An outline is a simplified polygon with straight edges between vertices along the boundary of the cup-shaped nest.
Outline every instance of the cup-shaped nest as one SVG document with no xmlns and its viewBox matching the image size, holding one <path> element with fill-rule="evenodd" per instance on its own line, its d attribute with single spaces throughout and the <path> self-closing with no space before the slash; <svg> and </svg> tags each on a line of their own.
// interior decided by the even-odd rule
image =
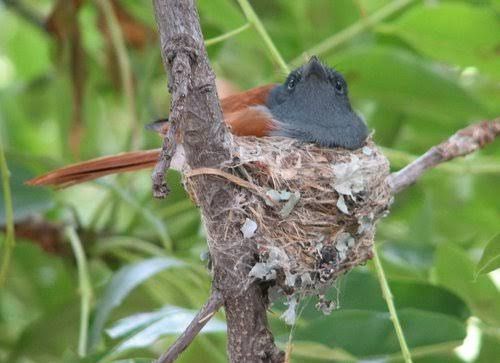
<svg viewBox="0 0 500 363">
<path fill-rule="evenodd" d="M 391 194 L 386 179 L 389 173 L 389 162 L 371 140 L 367 140 L 365 146 L 355 151 L 338 148 L 324 148 L 281 137 L 258 138 L 250 137 L 234 137 L 233 142 L 234 161 L 228 169 L 220 174 L 238 185 L 234 199 L 236 205 L 230 206 L 234 211 L 227 220 L 227 229 L 239 228 L 242 240 L 234 241 L 235 247 L 232 253 L 240 246 L 255 245 L 248 273 L 249 280 L 269 281 L 287 295 L 302 293 L 320 293 L 340 275 L 371 258 L 376 221 L 386 213 L 391 200 Z M 218 246 L 213 243 L 210 249 L 215 250 Z"/>
</svg>

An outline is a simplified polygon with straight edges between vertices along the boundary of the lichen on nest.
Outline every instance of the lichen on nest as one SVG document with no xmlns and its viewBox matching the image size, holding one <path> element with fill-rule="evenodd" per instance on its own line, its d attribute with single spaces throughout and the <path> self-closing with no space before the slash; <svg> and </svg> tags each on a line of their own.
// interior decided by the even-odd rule
<svg viewBox="0 0 500 363">
<path fill-rule="evenodd" d="M 227 169 L 232 174 L 226 174 L 226 178 L 240 185 L 239 192 L 235 199 L 240 200 L 238 209 L 245 212 L 234 214 L 227 222 L 240 228 L 242 240 L 253 240 L 257 247 L 257 262 L 250 266 L 248 277 L 253 280 L 269 281 L 286 295 L 303 294 L 320 294 L 340 275 L 371 258 L 376 221 L 386 212 L 391 201 L 391 193 L 385 179 L 389 173 L 389 163 L 370 138 L 363 147 L 355 151 L 338 148 L 328 149 L 286 138 L 274 137 L 265 138 L 243 137 L 233 137 L 233 148 L 234 160 Z"/>
</svg>

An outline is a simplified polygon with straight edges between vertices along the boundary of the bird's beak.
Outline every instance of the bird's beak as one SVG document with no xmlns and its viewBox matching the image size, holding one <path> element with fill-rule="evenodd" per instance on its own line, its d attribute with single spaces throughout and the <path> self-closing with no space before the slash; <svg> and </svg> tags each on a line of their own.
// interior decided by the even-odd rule
<svg viewBox="0 0 500 363">
<path fill-rule="evenodd" d="M 325 79 L 327 78 L 327 74 L 324 67 L 316 56 L 312 56 L 309 61 L 305 66 L 303 70 L 303 76 L 306 80 L 309 76 L 314 75 L 321 79 Z"/>
</svg>

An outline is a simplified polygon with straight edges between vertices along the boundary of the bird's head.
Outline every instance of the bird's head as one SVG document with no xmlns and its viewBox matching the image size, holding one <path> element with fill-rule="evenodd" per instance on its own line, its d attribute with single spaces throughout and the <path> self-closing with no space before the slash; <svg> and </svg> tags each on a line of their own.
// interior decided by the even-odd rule
<svg viewBox="0 0 500 363">
<path fill-rule="evenodd" d="M 267 103 L 273 117 L 284 126 L 275 135 L 299 138 L 304 141 L 314 142 L 327 147 L 342 147 L 350 149 L 355 149 L 361 147 L 368 134 L 368 130 L 365 124 L 352 109 L 348 96 L 348 86 L 343 76 L 335 70 L 321 63 L 317 57 L 313 56 L 307 63 L 291 72 L 284 83 L 274 88 L 270 93 Z"/>
</svg>

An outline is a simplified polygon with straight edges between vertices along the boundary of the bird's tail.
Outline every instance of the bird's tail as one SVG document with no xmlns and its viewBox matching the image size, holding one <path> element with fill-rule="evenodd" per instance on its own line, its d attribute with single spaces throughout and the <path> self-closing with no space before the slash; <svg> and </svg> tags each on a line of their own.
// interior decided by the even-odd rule
<svg viewBox="0 0 500 363">
<path fill-rule="evenodd" d="M 130 171 L 135 171 L 147 168 L 152 168 L 158 160 L 160 149 L 129 152 L 116 155 L 98 158 L 87 161 L 66 166 L 25 182 L 29 185 L 40 186 L 49 185 L 59 187 L 66 187 L 99 178 L 106 175 Z"/>
</svg>

